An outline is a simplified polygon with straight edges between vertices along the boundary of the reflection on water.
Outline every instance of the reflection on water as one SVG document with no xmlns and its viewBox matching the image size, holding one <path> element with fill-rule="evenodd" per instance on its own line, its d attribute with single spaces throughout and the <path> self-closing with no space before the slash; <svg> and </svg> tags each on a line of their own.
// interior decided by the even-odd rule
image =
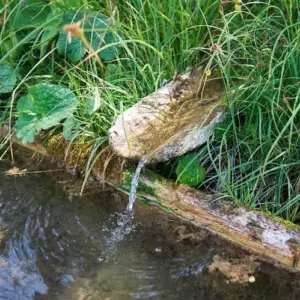
<svg viewBox="0 0 300 300">
<path fill-rule="evenodd" d="M 159 215 L 158 210 L 145 207 L 137 207 L 134 219 L 126 214 L 126 202 L 117 194 L 102 192 L 83 197 L 75 196 L 69 198 L 62 190 L 61 184 L 56 183 L 61 179 L 48 174 L 28 175 L 21 177 L 8 177 L 0 175 L 0 230 L 8 229 L 0 246 L 0 299 L 11 299 L 92 300 L 167 299 L 174 300 L 191 299 L 292 299 L 293 293 L 287 298 L 287 291 L 291 291 L 289 286 L 278 292 L 279 286 L 265 276 L 253 285 L 242 287 L 227 284 L 224 278 L 208 274 L 205 267 L 210 263 L 213 255 L 218 250 L 213 239 L 208 238 L 201 242 L 191 242 L 179 238 L 176 229 L 180 227 L 171 217 L 168 221 L 166 215 Z M 2 164 L 0 170 L 1 174 L 8 166 Z"/>
</svg>

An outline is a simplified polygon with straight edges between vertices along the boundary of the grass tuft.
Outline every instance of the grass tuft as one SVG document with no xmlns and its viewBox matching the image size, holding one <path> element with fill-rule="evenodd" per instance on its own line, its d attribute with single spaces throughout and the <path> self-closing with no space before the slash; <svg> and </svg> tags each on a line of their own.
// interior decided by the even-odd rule
<svg viewBox="0 0 300 300">
<path fill-rule="evenodd" d="M 300 20 L 299 13 L 300 5 L 298 0 L 282 1 L 234 1 L 158 0 L 52 1 L 24 1 L 2 0 L 0 11 L 0 62 L 13 66 L 17 72 L 19 81 L 13 92 L 0 96 L 1 124 L 10 119 L 12 124 L 17 117 L 15 108 L 19 98 L 25 94 L 28 86 L 43 82 L 61 85 L 73 91 L 80 102 L 74 116 L 79 125 L 70 143 L 82 143 L 89 146 L 90 154 L 85 165 L 87 176 L 103 149 L 107 146 L 108 130 L 118 115 L 173 78 L 174 74 L 185 72 L 190 67 L 205 66 L 208 73 L 213 70 L 223 79 L 226 90 L 227 111 L 224 123 L 218 125 L 214 135 L 209 142 L 195 153 L 202 167 L 206 168 L 206 179 L 200 188 L 215 191 L 226 199 L 268 212 L 293 222 L 300 222 L 300 99 L 300 50 L 299 45 Z M 93 54 L 87 49 L 84 59 L 75 63 L 66 59 L 57 52 L 56 43 L 60 28 L 56 28 L 60 16 L 69 10 L 85 12 L 94 11 L 107 16 L 114 41 L 109 45 L 100 45 Z M 111 47 L 119 49 L 114 60 L 104 62 L 105 71 L 93 56 Z M 21 14 L 36 2 L 43 8 L 29 21 Z M 63 126 L 59 126 L 50 133 L 61 133 Z M 43 20 L 43 13 L 51 11 L 51 16 Z"/>
</svg>

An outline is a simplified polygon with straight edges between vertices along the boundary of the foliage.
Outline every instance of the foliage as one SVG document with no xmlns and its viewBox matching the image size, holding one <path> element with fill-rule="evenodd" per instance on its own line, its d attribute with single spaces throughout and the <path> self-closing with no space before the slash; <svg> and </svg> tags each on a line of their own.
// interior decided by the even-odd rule
<svg viewBox="0 0 300 300">
<path fill-rule="evenodd" d="M 24 141 L 30 141 L 36 132 L 42 130 L 41 121 L 44 116 L 41 111 L 49 113 L 45 99 L 40 99 L 44 108 L 31 107 L 27 112 L 20 110 L 23 104 L 31 105 L 26 86 L 34 87 L 40 83 L 58 86 L 73 92 L 77 99 L 77 106 L 51 125 L 56 126 L 66 119 L 64 126 L 59 128 L 67 139 L 79 138 L 94 147 L 86 168 L 88 174 L 103 146 L 107 145 L 107 132 L 117 116 L 125 110 L 172 78 L 174 74 L 184 72 L 191 66 L 205 65 L 208 71 L 214 70 L 224 81 L 227 93 L 227 115 L 225 122 L 218 125 L 213 138 L 194 154 L 195 161 L 205 169 L 205 178 L 200 187 L 215 191 L 227 199 L 269 212 L 295 222 L 300 221 L 300 175 L 299 134 L 300 122 L 299 77 L 300 55 L 299 42 L 300 20 L 299 13 L 300 5 L 298 0 L 282 1 L 242 1 L 237 5 L 235 1 L 137 0 L 115 0 L 90 1 L 84 0 L 49 1 L 36 0 L 18 1 L 3 1 L 0 11 L 0 73 L 10 67 L 9 90 L 1 100 L 1 122 L 10 116 L 12 123 L 19 117 L 16 126 Z M 80 21 L 84 37 L 73 37 L 68 44 L 66 32 L 62 31 L 63 25 L 73 21 Z M 188 164 L 183 156 L 178 176 L 182 181 Z M 104 65 L 104 69 L 100 67 L 95 51 Z M 197 185 L 188 179 L 189 184 Z"/>
<path fill-rule="evenodd" d="M 208 168 L 208 175 L 205 183 L 206 187 L 217 191 L 225 197 L 238 203 L 246 204 L 254 208 L 272 212 L 274 214 L 295 222 L 300 221 L 300 199 L 299 195 L 300 171 L 300 157 L 299 153 L 300 143 L 299 129 L 300 125 L 300 91 L 299 87 L 300 77 L 299 69 L 300 63 L 299 36 L 300 25 L 298 13 L 299 7 L 298 1 L 290 1 L 278 6 L 278 2 L 269 1 L 265 3 L 250 3 L 242 5 L 241 12 L 235 12 L 225 7 L 222 13 L 224 29 L 215 34 L 211 44 L 217 44 L 217 50 L 212 53 L 208 61 L 208 65 L 219 70 L 224 79 L 227 89 L 228 112 L 226 122 L 218 125 L 213 139 L 201 150 L 200 163 Z"/>
<path fill-rule="evenodd" d="M 72 115 L 71 115 L 65 120 L 63 128 L 63 135 L 66 140 L 71 140 L 75 138 L 78 134 L 80 129 L 80 122 Z"/>
<path fill-rule="evenodd" d="M 8 93 L 12 91 L 17 81 L 17 74 L 15 69 L 9 65 L 7 64 L 0 64 L 0 94 L 4 93 Z"/>
<path fill-rule="evenodd" d="M 32 142 L 34 141 L 34 137 L 39 131 L 48 129 L 53 127 L 59 125 L 62 120 L 71 116 L 75 109 L 77 104 L 77 99 L 73 92 L 63 87 L 56 85 L 45 84 L 42 83 L 28 88 L 28 94 L 20 98 L 17 106 L 17 110 L 19 117 L 16 123 L 16 127 L 17 137 L 21 139 L 23 143 Z"/>
<path fill-rule="evenodd" d="M 44 24 L 45 20 L 50 12 L 50 8 L 45 1 L 35 0 L 25 0 L 21 1 L 20 0 L 20 4 L 15 6 L 10 17 L 10 27 L 16 29 L 23 29 L 27 27 L 35 27 Z"/>
<path fill-rule="evenodd" d="M 114 36 L 112 32 L 109 28 L 109 19 L 102 15 L 94 12 L 89 12 L 85 14 L 79 11 L 80 12 L 69 12 L 63 15 L 63 25 L 72 23 L 77 22 L 84 19 L 83 24 L 83 28 L 85 32 L 85 36 L 89 44 L 94 51 L 105 46 L 115 42 Z M 67 33 L 61 29 L 58 41 L 57 42 L 57 49 L 60 54 L 64 55 L 68 58 L 73 62 L 78 62 L 85 54 L 87 46 L 82 39 L 73 37 L 70 43 L 67 37 Z M 100 51 L 98 50 L 98 54 L 100 58 L 106 61 L 113 60 L 116 56 L 116 47 L 109 47 Z"/>
<path fill-rule="evenodd" d="M 69 42 L 67 37 L 67 33 L 63 31 L 63 29 L 60 30 L 59 38 L 56 45 L 57 47 L 58 52 L 62 55 L 68 58 L 73 62 L 78 62 L 85 54 L 86 47 L 84 44 L 83 40 L 80 38 L 71 38 L 71 42 Z M 79 21 L 84 18 L 84 13 L 79 11 L 79 12 L 72 13 L 74 12 L 66 13 L 63 17 L 63 24 L 66 25 L 64 24 L 74 23 Z"/>
<path fill-rule="evenodd" d="M 199 163 L 196 155 L 188 155 L 180 158 L 176 170 L 177 176 L 177 180 L 181 183 L 187 184 L 192 186 L 196 186 L 200 184 L 205 178 L 205 170 L 204 168 L 199 166 Z"/>
</svg>

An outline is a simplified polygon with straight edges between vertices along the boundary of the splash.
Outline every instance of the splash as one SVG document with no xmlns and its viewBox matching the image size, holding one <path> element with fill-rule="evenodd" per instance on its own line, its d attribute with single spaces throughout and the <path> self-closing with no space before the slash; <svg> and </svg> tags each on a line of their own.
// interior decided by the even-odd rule
<svg viewBox="0 0 300 300">
<path fill-rule="evenodd" d="M 136 198 L 136 194 L 139 181 L 140 174 L 143 168 L 147 163 L 147 159 L 141 159 L 138 164 L 136 171 L 132 179 L 131 186 L 131 188 L 129 198 L 129 202 L 127 206 L 127 212 L 130 214 L 132 214 L 133 210 L 133 206 Z"/>
<path fill-rule="evenodd" d="M 135 226 L 133 223 L 133 218 L 127 213 L 115 213 L 111 215 L 109 220 L 112 222 L 112 226 L 103 230 L 108 232 L 108 236 L 105 237 L 105 248 L 103 251 L 103 257 L 106 262 L 111 261 L 117 261 L 117 257 L 118 257 L 117 253 L 119 248 L 119 243 L 122 241 L 130 234 L 135 230 Z"/>
</svg>

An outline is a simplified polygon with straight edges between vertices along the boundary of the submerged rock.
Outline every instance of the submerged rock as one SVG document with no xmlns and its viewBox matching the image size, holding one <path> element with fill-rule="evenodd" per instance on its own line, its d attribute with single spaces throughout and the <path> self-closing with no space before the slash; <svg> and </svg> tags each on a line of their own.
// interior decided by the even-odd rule
<svg viewBox="0 0 300 300">
<path fill-rule="evenodd" d="M 247 256 L 242 259 L 231 259 L 230 261 L 222 258 L 218 255 L 215 255 L 212 262 L 208 267 L 209 272 L 213 272 L 218 271 L 224 274 L 228 278 L 231 283 L 242 283 L 240 284 L 249 283 L 254 283 L 256 278 L 252 275 L 249 276 L 249 274 L 253 274 L 259 267 L 259 263 L 255 261 L 255 256 Z"/>
<path fill-rule="evenodd" d="M 119 116 L 109 132 L 109 139 L 111 147 L 121 156 L 133 159 L 147 159 L 151 161 L 166 161 L 173 157 L 179 156 L 199 146 L 207 141 L 213 132 L 215 124 L 221 120 L 224 109 L 223 98 L 224 91 L 222 81 L 218 79 L 208 78 L 202 67 L 180 76 L 156 91 L 156 92 L 144 98 L 138 103 Z"/>
</svg>

